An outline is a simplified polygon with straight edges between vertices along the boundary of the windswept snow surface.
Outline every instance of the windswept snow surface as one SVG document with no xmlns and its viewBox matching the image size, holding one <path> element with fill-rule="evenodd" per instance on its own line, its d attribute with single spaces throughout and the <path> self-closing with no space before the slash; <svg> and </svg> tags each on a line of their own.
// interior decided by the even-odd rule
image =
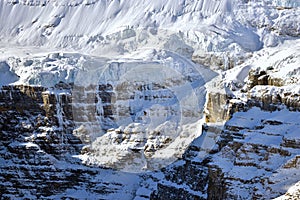
<svg viewBox="0 0 300 200">
<path fill-rule="evenodd" d="M 85 0 L 67 1 L 23 1 L 1 0 L 0 9 L 0 38 L 2 44 L 29 45 L 76 49 L 85 52 L 92 52 L 97 55 L 112 55 L 129 52 L 142 48 L 157 47 L 178 52 L 186 56 L 197 55 L 203 52 L 228 52 L 233 55 L 238 55 L 244 52 L 258 50 L 265 46 L 275 46 L 283 40 L 293 36 L 299 36 L 299 1 L 270 1 L 264 0 L 254 1 L 222 0 L 218 1 L 214 0 L 186 1 L 179 0 L 173 1 L 137 1 L 131 0 L 125 1 L 113 0 L 89 1 Z M 278 9 L 283 6 L 292 9 Z M 287 38 L 278 35 L 286 36 Z"/>
</svg>

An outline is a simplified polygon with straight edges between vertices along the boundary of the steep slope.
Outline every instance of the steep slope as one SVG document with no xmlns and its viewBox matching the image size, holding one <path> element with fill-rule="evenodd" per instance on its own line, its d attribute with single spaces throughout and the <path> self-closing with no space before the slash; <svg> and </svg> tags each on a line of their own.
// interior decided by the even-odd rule
<svg viewBox="0 0 300 200">
<path fill-rule="evenodd" d="M 239 56 L 244 57 L 243 52 L 255 51 L 265 46 L 275 46 L 283 40 L 292 37 L 299 36 L 299 15 L 299 1 L 277 1 L 273 2 L 267 1 L 230 1 L 226 0 L 216 1 L 185 1 L 181 0 L 163 3 L 159 1 L 121 1 L 117 0 L 111 1 L 55 1 L 13 1 L 1 0 L 0 9 L 0 28 L 1 40 L 4 45 L 8 44 L 31 45 L 76 49 L 84 52 L 88 50 L 97 55 L 104 54 L 111 56 L 121 53 L 121 54 L 145 47 L 149 48 L 158 47 L 177 52 L 188 57 L 193 56 L 200 61 L 202 56 L 206 56 L 207 52 L 228 52 L 221 55 L 219 60 L 224 63 L 224 57 L 229 57 L 238 61 Z"/>
<path fill-rule="evenodd" d="M 300 3 L 296 0 L 242 0 L 184 0 L 166 1 L 102 0 L 0 0 L 0 164 L 0 198 L 17 199 L 86 199 L 225 199 L 274 198 L 287 192 L 288 188 L 299 181 L 299 139 L 300 81 L 299 77 L 300 51 Z M 292 187 L 286 196 L 293 192 Z"/>
</svg>

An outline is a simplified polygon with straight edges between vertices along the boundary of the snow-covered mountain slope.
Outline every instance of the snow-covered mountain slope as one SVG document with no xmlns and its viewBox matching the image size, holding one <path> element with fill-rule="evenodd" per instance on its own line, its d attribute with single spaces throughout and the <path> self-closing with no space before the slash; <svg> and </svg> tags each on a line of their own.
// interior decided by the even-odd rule
<svg viewBox="0 0 300 200">
<path fill-rule="evenodd" d="M 253 53 L 253 55 L 245 62 L 231 69 L 222 72 L 220 76 L 209 85 L 214 85 L 213 90 L 218 90 L 220 91 L 225 88 L 238 98 L 247 98 L 247 92 L 254 96 L 258 88 L 265 87 L 273 88 L 274 92 L 279 89 L 284 90 L 296 90 L 293 92 L 298 93 L 297 89 L 299 84 L 300 46 L 300 39 L 296 39 L 283 42 L 283 43 L 275 47 L 269 47 Z"/>
<path fill-rule="evenodd" d="M 87 50 L 97 55 L 113 55 L 117 52 L 123 54 L 137 49 L 144 48 L 158 47 L 178 52 L 187 56 L 200 56 L 205 52 L 227 52 L 232 55 L 239 55 L 243 52 L 254 51 L 266 46 L 275 46 L 283 40 L 299 35 L 299 1 L 236 1 L 221 0 L 217 1 L 184 1 L 180 0 L 164 2 L 160 1 L 121 1 L 117 0 L 91 1 L 84 1 L 80 0 L 74 1 L 15 1 L 1 0 L 0 9 L 0 39 L 4 45 L 10 44 L 29 45 L 77 49 L 86 52 Z"/>
<path fill-rule="evenodd" d="M 77 127 L 75 131 L 78 136 L 83 138 L 89 136 L 86 143 L 91 145 L 92 154 L 80 156 L 87 164 L 98 164 L 128 171 L 152 170 L 161 168 L 179 158 L 193 139 L 200 135 L 206 92 L 205 83 L 216 76 L 216 73 L 202 66 L 196 65 L 180 55 L 166 51 L 149 50 L 145 52 L 135 52 L 134 58 L 128 57 L 111 60 L 107 58 L 97 58 L 75 53 L 52 53 L 44 55 L 40 54 L 23 57 L 9 57 L 4 63 L 8 66 L 12 66 L 11 70 L 19 75 L 18 80 L 12 84 L 40 85 L 49 89 L 48 93 L 54 95 L 59 101 L 66 94 L 72 95 L 72 103 L 73 121 Z M 141 151 L 141 155 L 136 154 L 136 168 L 133 163 L 126 167 L 127 164 L 132 162 L 132 158 L 125 158 L 134 151 Z M 63 91 L 59 89 L 61 83 L 74 86 L 71 90 L 67 86 Z M 67 113 L 62 109 L 56 115 L 61 116 L 59 120 L 63 123 L 63 116 Z M 54 105 L 59 109 L 61 105 Z M 112 161 L 113 157 L 118 159 Z"/>
<path fill-rule="evenodd" d="M 214 125 L 210 124 L 204 133 L 215 137 L 220 136 L 217 144 L 206 159 L 202 163 L 199 155 L 205 150 L 203 145 L 199 149 L 199 143 L 201 136 L 192 143 L 185 155 L 183 159 L 167 167 L 163 170 L 165 177 L 158 184 L 157 199 L 174 198 L 182 195 L 186 199 L 271 199 L 282 194 L 290 187 L 299 181 L 299 147 L 298 122 L 300 116 L 298 112 L 291 112 L 286 109 L 273 112 L 264 111 L 256 107 L 243 112 L 235 113 L 231 119 L 227 121 L 220 135 Z M 290 194 L 292 199 L 297 199 L 297 184 L 290 192 L 295 191 L 294 194 Z M 196 181 L 194 177 L 198 177 Z"/>
<path fill-rule="evenodd" d="M 212 199 L 220 198 L 231 199 L 264 198 L 264 192 L 269 199 L 283 194 L 300 179 L 290 174 L 299 174 L 299 143 L 298 122 L 300 107 L 300 53 L 300 4 L 298 0 L 176 0 L 172 1 L 96 0 L 0 0 L 0 139 L 0 189 L 0 198 L 22 199 L 27 194 L 28 198 L 129 199 Z"/>
<path fill-rule="evenodd" d="M 228 142 L 222 150 L 214 156 L 213 163 L 217 163 L 225 177 L 232 183 L 226 183 L 228 192 L 232 197 L 237 196 L 244 198 L 248 196 L 254 198 L 274 198 L 286 191 L 287 188 L 297 183 L 299 175 L 299 163 L 298 159 L 299 153 L 298 141 L 299 137 L 298 133 L 299 125 L 299 113 L 286 110 L 276 111 L 271 113 L 262 111 L 254 107 L 248 111 L 234 114 L 233 118 L 227 122 L 226 127 L 227 136 L 232 137 L 232 141 Z"/>
</svg>

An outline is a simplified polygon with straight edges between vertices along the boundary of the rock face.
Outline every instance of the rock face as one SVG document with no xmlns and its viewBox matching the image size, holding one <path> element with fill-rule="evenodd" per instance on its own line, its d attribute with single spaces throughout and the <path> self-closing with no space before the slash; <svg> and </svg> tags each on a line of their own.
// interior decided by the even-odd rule
<svg viewBox="0 0 300 200">
<path fill-rule="evenodd" d="M 61 191 L 74 184 L 72 179 L 77 180 L 81 177 L 77 175 L 80 171 L 70 169 L 70 174 L 65 173 L 63 169 L 56 168 L 55 163 L 64 157 L 65 153 L 78 153 L 82 146 L 81 141 L 73 136 L 67 128 L 59 129 L 57 119 L 55 106 L 55 98 L 48 97 L 49 101 L 44 104 L 43 99 L 45 100 L 45 88 L 30 86 L 6 86 L 2 88 L 0 95 L 1 103 L 0 108 L 1 112 L 0 119 L 1 132 L 0 133 L 2 166 L 1 164 L 1 198 L 11 197 L 20 198 L 26 197 L 29 198 L 37 198 L 50 195 L 55 191 Z"/>
<path fill-rule="evenodd" d="M 183 159 L 163 170 L 166 181 L 161 181 L 157 187 L 157 191 L 152 194 L 152 199 L 164 199 L 169 196 L 175 199 L 178 195 L 182 199 L 249 199 L 274 198 L 285 193 L 284 188 L 294 184 L 299 180 L 293 176 L 299 174 L 299 140 L 297 135 L 299 114 L 299 93 L 295 84 L 295 90 L 288 87 L 289 78 L 283 79 L 272 75 L 272 68 L 266 70 L 258 69 L 249 71 L 245 100 L 236 99 L 234 92 L 208 91 L 206 109 L 206 122 L 214 122 L 227 121 L 222 131 L 217 134 L 216 129 L 207 126 L 200 137 L 195 140 L 203 140 L 209 143 L 205 138 L 208 133 L 214 132 L 219 138 L 216 145 L 208 151 L 202 148 L 204 143 L 191 144 L 187 150 Z M 190 166 L 189 170 L 185 170 L 186 166 Z M 192 166 L 196 166 L 194 171 Z M 176 174 L 176 179 L 172 177 Z"/>
<path fill-rule="evenodd" d="M 300 109 L 300 105 L 299 103 L 300 97 L 298 93 L 295 93 L 280 87 L 279 87 L 258 86 L 249 93 L 249 98 L 248 105 L 251 106 L 257 106 L 262 108 L 266 110 L 272 111 L 277 109 L 283 106 L 283 105 L 288 107 L 291 111 L 299 111 Z"/>
<path fill-rule="evenodd" d="M 207 96 L 208 97 L 206 107 L 206 113 L 205 111 L 206 117 L 206 122 L 210 122 L 212 123 L 226 121 L 230 119 L 235 112 L 237 112 L 246 111 L 248 108 L 248 104 L 244 102 L 240 101 L 236 101 L 232 96 L 227 94 L 215 92 L 209 92 Z"/>
<path fill-rule="evenodd" d="M 287 85 L 292 81 L 298 82 L 294 78 L 294 73 L 288 73 L 292 75 L 286 77 L 280 78 L 275 76 L 275 77 L 271 76 L 273 68 L 270 67 L 269 70 L 263 70 L 259 68 L 249 71 L 248 86 L 248 100 L 249 98 L 248 105 L 251 106 L 256 106 L 261 107 L 266 110 L 272 111 L 277 109 L 283 105 L 287 106 L 291 110 L 299 110 L 300 106 L 299 101 L 299 92 L 295 90 L 297 86 L 295 84 L 295 88 L 291 89 Z"/>
<path fill-rule="evenodd" d="M 252 96 L 246 104 L 230 96 L 218 93 L 208 93 L 208 122 L 215 122 L 229 119 L 224 128 L 209 124 L 204 130 L 201 136 L 193 140 L 180 159 L 162 169 L 158 172 L 134 174 L 120 172 L 82 165 L 81 160 L 71 155 L 98 155 L 102 158 L 120 146 L 122 151 L 115 155 L 116 161 L 110 159 L 107 166 L 122 170 L 128 164 L 134 165 L 142 156 L 150 158 L 158 151 L 165 148 L 173 139 L 155 130 L 145 138 L 139 137 L 145 129 L 137 123 L 124 128 L 112 128 L 120 116 L 142 121 L 146 119 L 148 112 L 139 106 L 149 101 L 173 102 L 173 94 L 160 85 L 150 84 L 125 84 L 113 85 L 108 83 L 74 89 L 72 85 L 61 83 L 50 89 L 36 86 L 3 86 L 0 93 L 0 140 L 1 144 L 0 151 L 0 172 L 1 198 L 22 198 L 29 197 L 33 199 L 70 198 L 79 198 L 72 193 L 78 190 L 86 196 L 93 198 L 119 198 L 120 193 L 128 199 L 138 198 L 151 199 L 204 199 L 273 198 L 286 193 L 282 188 L 296 183 L 299 176 L 299 155 L 300 143 L 297 130 L 299 130 L 298 97 L 295 93 L 281 93 L 285 96 L 274 98 L 273 92 L 269 99 L 263 96 L 257 99 Z M 98 135 L 91 135 L 83 125 L 94 127 L 99 126 L 99 121 L 108 123 L 101 128 L 107 132 L 106 136 L 96 139 Z M 128 99 L 141 104 L 117 104 Z M 137 163 L 151 169 L 152 159 L 149 163 Z M 101 177 L 103 172 L 113 179 L 108 181 Z M 293 113 L 279 106 L 283 103 L 288 106 Z M 130 146 L 125 152 L 122 148 L 125 144 Z M 265 84 L 268 82 L 259 82 L 257 77 L 255 84 Z M 167 108 L 176 113 L 175 106 Z M 268 111 L 272 110 L 272 113 L 260 110 L 258 107 Z M 252 88 L 263 87 L 257 85 Z M 290 173 L 294 174 L 291 178 Z"/>
<path fill-rule="evenodd" d="M 284 85 L 283 80 L 279 78 L 275 78 L 269 75 L 270 71 L 265 71 L 258 68 L 259 69 L 254 69 L 249 71 L 248 86 L 249 89 L 252 89 L 254 86 L 259 85 L 267 85 L 278 86 L 282 86 Z"/>
<path fill-rule="evenodd" d="M 72 92 L 73 118 L 77 128 L 73 133 L 78 137 L 82 139 L 85 143 L 91 145 L 85 148 L 85 156 L 84 161 L 89 164 L 100 164 L 108 167 L 112 167 L 120 170 L 136 164 L 135 172 L 139 167 L 139 171 L 147 169 L 155 169 L 160 168 L 161 163 L 157 164 L 156 160 L 169 163 L 171 158 L 175 160 L 183 154 L 185 149 L 188 145 L 187 141 L 191 141 L 200 130 L 195 130 L 192 134 L 188 134 L 189 129 L 197 129 L 195 123 L 201 119 L 205 100 L 205 83 L 201 74 L 196 67 L 187 62 L 183 59 L 169 63 L 169 60 L 163 63 L 159 61 L 140 62 L 136 61 L 124 63 L 115 61 L 107 64 L 95 79 L 97 84 L 80 86 L 75 84 Z M 162 156 L 158 151 L 171 147 L 170 151 Z M 162 73 L 156 73 L 158 69 Z"/>
<path fill-rule="evenodd" d="M 208 99 L 207 103 L 206 108 L 208 111 L 206 114 L 206 121 L 209 122 L 216 122 L 220 121 L 227 120 L 230 118 L 228 111 L 228 110 L 226 107 L 229 102 L 229 98 L 227 94 L 224 94 L 211 92 L 209 93 L 208 94 Z"/>
<path fill-rule="evenodd" d="M 280 189 L 283 185 L 287 185 L 297 182 L 297 179 L 291 178 L 285 179 L 290 174 L 285 174 L 288 167 L 290 171 L 298 171 L 299 165 L 287 165 L 293 160 L 297 158 L 299 154 L 299 147 L 290 148 L 286 147 L 287 143 L 285 138 L 294 138 L 295 134 L 293 130 L 298 129 L 297 118 L 299 117 L 297 112 L 291 113 L 292 118 L 285 119 L 284 114 L 289 112 L 285 110 L 272 113 L 264 112 L 254 108 L 245 113 L 237 113 L 226 125 L 222 138 L 224 138 L 226 144 L 221 151 L 213 156 L 214 163 L 218 163 L 218 167 L 222 169 L 224 175 L 223 180 L 226 180 L 227 190 L 227 197 L 232 198 L 237 198 L 244 195 L 254 198 L 262 198 L 267 196 L 273 198 L 284 192 Z M 232 139 L 228 143 L 228 137 Z M 273 120 L 267 120 L 271 118 Z M 277 130 L 275 133 L 273 130 Z"/>
<path fill-rule="evenodd" d="M 226 121 L 230 119 L 233 113 L 241 111 L 245 111 L 254 106 L 268 111 L 272 111 L 286 107 L 292 111 L 299 111 L 300 107 L 299 101 L 300 103 L 299 81 L 298 77 L 299 71 L 296 64 L 292 64 L 298 62 L 299 54 L 294 55 L 292 54 L 284 59 L 277 61 L 277 63 L 274 67 L 270 66 L 262 68 L 258 67 L 249 70 L 248 76 L 243 83 L 233 81 L 225 84 L 220 88 L 224 88 L 214 91 L 208 91 L 206 107 L 205 113 L 207 122 L 217 122 Z M 217 79 L 212 85 L 211 87 L 220 87 L 220 83 L 216 82 L 221 80 Z M 284 70 L 285 65 L 291 65 L 290 69 Z M 287 75 L 282 76 L 282 72 Z"/>
<path fill-rule="evenodd" d="M 51 92 L 42 87 L 28 86 L 6 86 L 1 88 L 0 97 L 1 103 L 0 108 L 1 112 L 0 117 L 0 160 L 1 164 L 0 169 L 0 199 L 41 199 L 64 198 L 74 198 L 74 191 L 82 191 L 86 195 L 107 196 L 115 194 L 119 190 L 124 187 L 122 182 L 115 178 L 116 182 L 107 183 L 97 176 L 103 173 L 101 169 L 97 168 L 92 168 L 82 165 L 80 160 L 71 156 L 78 155 L 83 147 L 82 141 L 71 133 L 74 128 L 72 120 L 72 113 L 70 105 L 70 95 L 66 94 L 65 87 L 63 94 L 61 88 L 56 88 L 55 92 Z M 113 175 L 109 170 L 105 173 Z M 92 182 L 91 176 L 95 182 Z M 132 176 L 133 179 L 137 177 Z"/>
<path fill-rule="evenodd" d="M 137 175 L 83 166 L 80 160 L 71 156 L 83 153 L 93 153 L 93 149 L 83 148 L 83 146 L 90 143 L 89 133 L 80 128 L 74 129 L 76 124 L 88 122 L 97 124 L 99 119 L 108 119 L 114 121 L 116 116 L 114 108 L 115 99 L 114 94 L 115 89 L 110 85 L 99 85 L 98 91 L 95 86 L 85 87 L 81 92 L 84 104 L 80 104 L 80 98 L 75 96 L 79 90 L 72 90 L 72 85 L 60 83 L 49 89 L 37 86 L 6 86 L 1 89 L 0 97 L 1 101 L 0 110 L 1 110 L 0 119 L 1 163 L 5 163 L 0 167 L 1 179 L 1 198 L 18 198 L 29 197 L 35 199 L 51 198 L 55 194 L 61 194 L 63 198 L 72 197 L 72 191 L 79 187 L 86 195 L 107 196 L 123 193 L 122 189 L 129 179 L 134 179 L 128 190 L 128 197 L 134 194 L 134 189 L 139 181 Z M 148 138 L 139 141 L 134 137 L 139 135 L 138 129 L 128 127 L 119 133 L 116 141 L 109 139 L 106 141 L 112 141 L 121 146 L 121 143 L 132 144 L 128 152 L 129 158 L 125 156 L 123 161 L 119 156 L 119 162 L 129 163 L 125 159 L 134 161 L 134 155 L 142 155 L 139 151 L 150 157 L 158 150 L 169 144 L 171 138 L 163 135 L 163 131 L 150 134 Z M 137 94 L 131 99 L 146 101 L 173 101 L 171 93 L 161 92 L 164 88 L 158 85 L 142 85 L 136 85 Z M 100 173 L 118 174 L 116 180 L 111 183 L 107 183 L 101 178 Z M 138 112 L 144 113 L 138 109 L 134 110 L 138 105 L 127 105 L 133 112 L 127 113 L 130 117 L 130 113 L 139 120 L 143 120 L 144 114 L 139 117 Z M 128 90 L 124 87 L 118 92 L 119 100 L 130 98 L 133 95 L 125 96 L 120 92 Z M 90 115 L 94 118 L 85 119 L 83 114 L 92 111 L 96 111 Z M 90 181 L 91 177 L 97 177 L 96 182 Z M 117 129 L 110 129 L 107 135 L 111 132 L 117 132 Z M 76 110 L 84 110 L 78 114 Z M 141 149 L 140 144 L 145 145 Z M 116 169 L 121 166 L 117 164 Z M 118 112 L 123 110 L 119 108 Z"/>
<path fill-rule="evenodd" d="M 152 197 L 154 199 L 163 199 L 168 196 L 173 196 L 176 200 L 175 194 L 181 197 L 177 199 L 237 199 L 252 198 L 250 199 L 273 198 L 285 193 L 282 187 L 294 184 L 298 181 L 297 177 L 299 173 L 299 148 L 298 141 L 295 130 L 299 129 L 298 119 L 300 115 L 296 112 L 290 113 L 291 119 L 283 117 L 290 111 L 284 110 L 271 113 L 262 111 L 258 108 L 253 108 L 246 112 L 240 112 L 233 115 L 233 119 L 229 120 L 225 125 L 224 129 L 220 134 L 220 139 L 217 144 L 217 149 L 212 149 L 202 161 L 199 157 L 199 152 L 204 151 L 191 145 L 188 151 L 198 152 L 198 154 L 190 154 L 182 160 L 163 170 L 166 180 L 158 184 L 157 190 Z M 296 173 L 291 178 L 290 173 Z"/>
<path fill-rule="evenodd" d="M 299 0 L 251 0 L 149 1 L 74 0 L 70 1 L 48 0 L 0 0 L 0 7 L 0 114 L 0 199 L 199 199 L 269 199 L 285 193 L 285 189 L 299 181 L 300 161 L 299 153 L 300 69 L 299 23 L 300 17 Z M 216 84 L 221 87 L 210 87 L 208 83 L 215 74 L 207 68 L 218 71 L 220 75 Z M 15 84 L 40 85 L 44 87 L 19 85 Z M 299 197 L 297 190 L 295 196 Z"/>
<path fill-rule="evenodd" d="M 3 86 L 1 92 L 1 106 L 3 111 L 14 110 L 21 112 L 27 111 L 32 112 L 35 114 L 42 114 L 42 110 L 40 108 L 39 104 L 43 103 L 42 97 L 42 93 L 45 89 L 43 88 L 31 86 Z"/>
</svg>

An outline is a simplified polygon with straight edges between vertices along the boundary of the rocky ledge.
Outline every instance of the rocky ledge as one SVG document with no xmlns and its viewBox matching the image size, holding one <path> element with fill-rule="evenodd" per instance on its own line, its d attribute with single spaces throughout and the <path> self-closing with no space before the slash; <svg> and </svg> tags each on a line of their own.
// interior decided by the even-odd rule
<svg viewBox="0 0 300 200">
<path fill-rule="evenodd" d="M 100 85 L 97 91 L 95 87 L 83 88 L 85 96 L 76 98 L 78 109 L 87 112 L 95 110 L 91 108 L 101 101 L 103 108 L 103 112 L 95 112 L 94 119 L 85 119 L 74 111 L 74 100 L 76 93 L 71 90 L 73 86 L 61 83 L 49 89 L 37 86 L 3 86 L 0 93 L 0 117 L 1 165 L 0 169 L 1 177 L 1 198 L 15 198 L 52 199 L 56 193 L 65 198 L 73 198 L 72 193 L 77 190 L 83 191 L 90 196 L 107 198 L 125 192 L 121 189 L 126 186 L 129 179 L 134 179 L 134 188 L 141 187 L 137 191 L 130 189 L 124 194 L 131 198 L 162 199 L 171 197 L 175 199 L 234 199 L 253 198 L 259 199 L 264 197 L 273 198 L 285 193 L 285 188 L 296 183 L 299 176 L 299 155 L 300 143 L 298 135 L 299 125 L 298 104 L 287 104 L 289 111 L 282 106 L 283 101 L 274 103 L 276 109 L 270 109 L 256 103 L 251 99 L 246 103 L 242 103 L 231 96 L 220 94 L 214 95 L 208 94 L 209 100 L 206 108 L 210 111 L 209 122 L 221 119 L 230 119 L 222 128 L 210 123 L 204 128 L 202 135 L 193 141 L 180 159 L 157 172 L 149 174 L 127 174 L 97 167 L 90 167 L 83 165 L 79 159 L 73 156 L 92 151 L 82 147 L 89 143 L 91 138 L 86 137 L 85 132 L 81 130 L 75 129 L 76 123 L 83 124 L 88 121 L 92 124 L 100 118 L 114 119 L 113 105 L 107 106 L 114 101 L 111 85 Z M 117 144 L 124 141 L 133 142 L 123 130 L 111 129 L 108 135 L 115 133 L 117 141 L 112 141 Z M 104 173 L 120 177 L 109 183 L 100 176 Z M 131 150 L 133 158 L 140 149 L 136 148 Z M 150 147 L 143 150 L 151 156 L 152 152 Z M 147 194 L 140 194 L 139 191 L 147 191 Z M 80 105 L 80 98 L 86 103 Z M 290 97 L 299 98 L 291 93 Z M 219 105 L 228 105 L 223 108 Z"/>
<path fill-rule="evenodd" d="M 299 160 L 300 150 L 298 134 L 299 126 L 299 113 L 286 110 L 277 111 L 270 113 L 255 107 L 245 112 L 239 112 L 234 114 L 232 119 L 227 122 L 222 130 L 219 134 L 219 139 L 216 146 L 208 152 L 204 149 L 192 143 L 186 153 L 183 159 L 163 170 L 165 177 L 158 185 L 157 191 L 153 193 L 152 199 L 163 199 L 168 196 L 177 199 L 251 199 L 274 198 L 283 194 L 286 192 L 284 188 L 297 183 L 300 169 Z M 217 135 L 218 129 L 209 126 L 205 134 L 209 133 L 210 137 Z M 203 157 L 203 151 L 206 151 L 206 156 Z"/>
</svg>

